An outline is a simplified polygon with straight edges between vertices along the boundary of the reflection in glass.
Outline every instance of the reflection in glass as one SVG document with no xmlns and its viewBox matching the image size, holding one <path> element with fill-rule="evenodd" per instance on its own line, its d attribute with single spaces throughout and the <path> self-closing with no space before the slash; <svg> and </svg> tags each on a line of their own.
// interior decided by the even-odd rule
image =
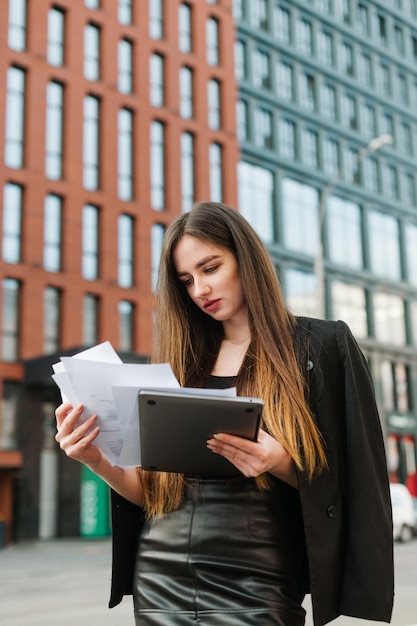
<svg viewBox="0 0 417 626">
<path fill-rule="evenodd" d="M 9 48 L 18 51 L 23 51 L 26 47 L 26 0 L 9 0 L 9 6 L 8 13 L 9 17 L 8 40 L 8 44 Z M 3 17 L 4 15 L 4 8 L 3 10 Z"/>
<path fill-rule="evenodd" d="M 194 139 L 191 133 L 186 132 L 181 135 L 181 204 L 183 212 L 189 211 L 194 201 Z"/>
<path fill-rule="evenodd" d="M 85 189 L 92 191 L 98 189 L 99 181 L 99 102 L 98 98 L 91 96 L 87 96 L 84 100 L 84 104 L 83 113 L 84 117 L 83 126 L 83 184 Z"/>
<path fill-rule="evenodd" d="M 98 80 L 100 76 L 100 29 L 96 26 L 91 24 L 85 25 L 84 34 L 84 76 L 87 80 L 94 81 Z"/>
<path fill-rule="evenodd" d="M 151 205 L 154 210 L 163 210 L 165 202 L 165 157 L 164 134 L 164 126 L 162 122 L 156 121 L 151 123 L 150 136 L 151 140 L 150 153 L 150 168 L 151 188 L 150 192 L 151 198 Z"/>
<path fill-rule="evenodd" d="M 44 206 L 44 236 L 43 259 L 43 266 L 45 270 L 52 272 L 58 272 L 61 268 L 61 240 L 62 218 L 62 199 L 58 196 L 50 194 L 45 197 Z"/>
<path fill-rule="evenodd" d="M 314 317 L 318 317 L 318 305 L 317 282 L 314 274 L 296 269 L 287 269 L 285 272 L 285 297 L 287 306 L 293 314 Z"/>
<path fill-rule="evenodd" d="M 47 84 L 46 101 L 46 120 L 45 161 L 45 173 L 47 177 L 52 180 L 58 180 L 62 178 L 62 161 L 63 139 L 63 86 L 56 82 L 51 82 Z"/>
<path fill-rule="evenodd" d="M 209 128 L 215 130 L 220 129 L 220 82 L 212 78 L 208 83 L 208 120 Z"/>
<path fill-rule="evenodd" d="M 368 216 L 369 222 L 370 255 L 371 269 L 376 275 L 386 278 L 395 280 L 401 278 L 400 250 L 399 243 L 399 227 L 397 219 L 390 215 L 377 211 L 370 211 Z"/>
<path fill-rule="evenodd" d="M 180 114 L 182 118 L 186 119 L 190 119 L 193 115 L 193 71 L 188 67 L 181 67 L 179 76 L 180 106 Z"/>
<path fill-rule="evenodd" d="M 179 43 L 179 50 L 184 53 L 191 52 L 192 47 L 191 30 L 191 7 L 187 4 L 183 3 L 179 6 L 178 13 L 178 21 Z"/>
<path fill-rule="evenodd" d="M 133 92 L 133 46 L 132 42 L 126 39 L 121 39 L 118 44 L 118 89 L 120 93 L 129 94 Z"/>
<path fill-rule="evenodd" d="M 264 242 L 271 243 L 274 239 L 274 206 L 273 202 L 274 194 L 274 178 L 272 172 L 264 168 L 246 162 L 242 161 L 238 163 L 238 209 L 249 222 Z"/>
<path fill-rule="evenodd" d="M 318 217 L 319 195 L 317 189 L 311 186 L 289 178 L 284 178 L 282 184 L 282 201 L 284 240 L 285 245 L 292 250 L 313 256 L 316 252 L 319 239 L 318 222 Z"/>
<path fill-rule="evenodd" d="M 357 269 L 362 268 L 363 262 L 361 224 L 361 210 L 358 204 L 337 196 L 329 196 L 327 200 L 326 214 L 328 227 L 328 241 L 329 257 L 336 263 Z"/>
<path fill-rule="evenodd" d="M 24 141 L 25 89 L 25 73 L 22 69 L 15 67 L 10 67 L 7 72 L 6 120 L 5 129 L 5 163 L 8 167 L 15 168 L 21 168 L 23 165 Z"/>
<path fill-rule="evenodd" d="M 128 25 L 132 24 L 132 0 L 118 0 L 118 19 L 119 23 L 124 25 Z"/>
<path fill-rule="evenodd" d="M 219 26 L 218 21 L 214 18 L 208 18 L 206 25 L 206 42 L 207 47 L 206 52 L 207 63 L 212 66 L 215 66 L 219 64 L 219 31 L 218 33 Z"/>
<path fill-rule="evenodd" d="M 118 285 L 125 288 L 133 286 L 133 219 L 130 215 L 119 215 L 118 222 Z"/>
<path fill-rule="evenodd" d="M 355 336 L 359 338 L 366 338 L 368 333 L 367 322 L 366 299 L 364 289 L 359 286 L 345 283 L 341 281 L 333 281 L 331 285 L 332 308 L 333 314 L 332 318 L 336 320 L 340 319 L 347 323 Z"/>
<path fill-rule="evenodd" d="M 47 59 L 49 64 L 56 66 L 62 66 L 64 63 L 64 37 L 65 33 L 64 28 L 65 14 L 63 10 L 55 8 L 51 8 L 48 13 L 48 24 Z"/>
<path fill-rule="evenodd" d="M 216 143 L 212 143 L 209 147 L 209 178 L 210 196 L 210 200 L 216 202 L 222 202 L 223 192 L 222 163 L 222 149 L 220 145 Z"/>
<path fill-rule="evenodd" d="M 163 0 L 149 0 L 149 34 L 151 38 L 159 40 L 163 38 Z"/>
<path fill-rule="evenodd" d="M 406 341 L 404 307 L 403 301 L 401 297 L 396 295 L 383 292 L 375 292 L 373 296 L 374 326 L 375 324 L 375 336 L 377 340 L 383 343 L 395 345 L 405 345 Z"/>
<path fill-rule="evenodd" d="M 150 101 L 153 106 L 158 107 L 162 106 L 164 103 L 164 57 L 158 54 L 153 54 L 150 58 L 149 64 L 150 80 Z"/>
<path fill-rule="evenodd" d="M 22 199 L 23 191 L 21 186 L 9 183 L 4 186 L 3 197 L 3 213 L 2 236 L 2 259 L 7 263 L 17 263 L 20 261 L 21 249 L 21 233 L 22 211 Z"/>
<path fill-rule="evenodd" d="M 127 109 L 121 109 L 118 113 L 118 197 L 122 200 L 127 201 L 133 199 L 133 113 Z"/>
<path fill-rule="evenodd" d="M 99 234 L 99 215 L 98 208 L 92 205 L 87 205 L 83 207 L 82 224 L 82 277 L 88 280 L 94 280 L 98 278 L 98 256 Z"/>
</svg>

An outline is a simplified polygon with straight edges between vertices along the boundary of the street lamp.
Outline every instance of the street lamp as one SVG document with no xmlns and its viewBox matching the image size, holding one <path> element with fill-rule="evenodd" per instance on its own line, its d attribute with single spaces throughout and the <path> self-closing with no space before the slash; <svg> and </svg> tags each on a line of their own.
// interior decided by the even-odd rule
<svg viewBox="0 0 417 626">
<path fill-rule="evenodd" d="M 318 317 L 324 319 L 326 314 L 325 299 L 324 251 L 323 250 L 323 230 L 324 220 L 327 208 L 327 200 L 344 175 L 344 169 L 343 167 L 338 170 L 334 176 L 324 188 L 321 194 L 319 209 L 319 238 L 317 250 L 314 262 L 314 272 L 316 279 L 318 295 Z M 390 134 L 384 134 L 373 139 L 357 153 L 356 157 L 352 165 L 352 169 L 356 167 L 360 161 L 372 153 L 380 149 L 385 145 L 393 143 L 394 139 Z"/>
</svg>

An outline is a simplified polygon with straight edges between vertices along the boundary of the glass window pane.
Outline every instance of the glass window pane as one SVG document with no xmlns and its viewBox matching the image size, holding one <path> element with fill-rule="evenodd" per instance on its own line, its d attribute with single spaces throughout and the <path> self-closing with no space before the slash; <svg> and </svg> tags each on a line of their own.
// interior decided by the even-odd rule
<svg viewBox="0 0 417 626">
<path fill-rule="evenodd" d="M 396 295 L 380 292 L 376 292 L 373 297 L 373 305 L 375 329 L 375 336 L 377 340 L 383 343 L 395 345 L 405 345 L 406 341 L 404 310 L 404 304 L 402 298 Z"/>
<path fill-rule="evenodd" d="M 120 39 L 118 46 L 118 89 L 120 93 L 128 94 L 133 92 L 133 43 L 125 39 Z"/>
<path fill-rule="evenodd" d="M 367 320 L 366 299 L 364 289 L 356 285 L 349 284 L 339 281 L 333 281 L 331 287 L 333 319 L 337 320 L 339 319 L 345 321 L 349 326 L 355 336 L 359 338 L 366 338 L 368 333 L 367 328 Z"/>
<path fill-rule="evenodd" d="M 163 39 L 163 0 L 149 0 L 149 33 L 151 38 L 156 39 Z"/>
<path fill-rule="evenodd" d="M 83 301 L 83 345 L 87 346 L 96 344 L 98 340 L 98 329 L 99 307 L 99 298 L 92 294 L 85 294 Z"/>
<path fill-rule="evenodd" d="M 218 144 L 211 144 L 209 147 L 209 173 L 210 195 L 210 200 L 216 202 L 222 202 L 223 191 L 222 164 L 222 147 Z"/>
<path fill-rule="evenodd" d="M 186 119 L 190 119 L 193 115 L 193 73 L 191 69 L 187 67 L 182 67 L 180 70 L 179 80 L 180 86 L 180 114 L 182 118 Z"/>
<path fill-rule="evenodd" d="M 84 30 L 84 76 L 87 80 L 96 81 L 100 78 L 100 28 L 89 23 Z"/>
<path fill-rule="evenodd" d="M 83 146 L 83 184 L 85 189 L 92 191 L 98 189 L 99 181 L 99 102 L 98 98 L 91 96 L 87 96 L 84 100 Z"/>
<path fill-rule="evenodd" d="M 158 121 L 152 122 L 150 131 L 151 139 L 150 159 L 151 161 L 151 205 L 154 210 L 161 210 L 164 208 L 165 200 L 165 158 L 164 135 L 164 124 Z"/>
<path fill-rule="evenodd" d="M 194 201 L 194 139 L 192 133 L 183 133 L 181 137 L 181 185 L 182 211 L 185 212 L 190 210 Z"/>
<path fill-rule="evenodd" d="M 124 25 L 128 25 L 132 24 L 133 17 L 132 16 L 132 0 L 118 0 L 118 19 L 119 23 Z"/>
<path fill-rule="evenodd" d="M 285 271 L 285 295 L 286 303 L 289 309 L 293 314 L 306 316 L 317 317 L 319 312 L 318 311 L 317 282 L 314 274 L 296 269 L 289 269 Z"/>
<path fill-rule="evenodd" d="M 155 293 L 157 289 L 158 276 L 160 260 L 162 249 L 163 242 L 165 231 L 165 227 L 160 224 L 153 224 L 151 230 L 151 279 L 152 289 Z"/>
<path fill-rule="evenodd" d="M 368 225 L 369 229 L 371 269 L 376 275 L 391 279 L 396 280 L 401 278 L 401 271 L 399 241 L 399 229 L 398 222 L 393 216 L 376 211 L 370 211 L 368 218 L 369 222 Z"/>
<path fill-rule="evenodd" d="M 118 197 L 122 200 L 127 201 L 133 199 L 133 113 L 127 109 L 121 109 L 118 114 Z"/>
<path fill-rule="evenodd" d="M 6 278 L 2 282 L 3 293 L 2 316 L 2 344 L 1 348 L 2 354 L 2 360 L 6 362 L 14 362 L 18 359 L 19 353 L 19 337 L 20 315 L 20 284 L 16 279 Z"/>
<path fill-rule="evenodd" d="M 187 4 L 183 3 L 179 6 L 178 13 L 179 43 L 179 48 L 181 52 L 186 53 L 190 52 L 192 48 L 191 29 L 191 7 Z"/>
<path fill-rule="evenodd" d="M 150 58 L 150 101 L 153 106 L 158 107 L 162 106 L 164 103 L 164 58 L 158 54 L 153 54 Z"/>
<path fill-rule="evenodd" d="M 404 228 L 405 246 L 405 250 L 407 273 L 407 278 L 410 283 L 417 286 L 417 224 L 407 223 Z"/>
<path fill-rule="evenodd" d="M 62 176 L 62 161 L 63 139 L 63 86 L 55 82 L 50 82 L 47 86 L 47 90 L 46 99 L 47 103 L 46 112 L 46 134 L 45 173 L 48 178 L 52 180 L 59 180 Z"/>
<path fill-rule="evenodd" d="M 131 302 L 125 301 L 120 301 L 118 305 L 119 319 L 119 349 L 123 351 L 132 351 L 134 348 L 134 306 Z"/>
<path fill-rule="evenodd" d="M 26 4 L 26 0 L 9 0 L 9 17 L 8 40 L 8 47 L 17 51 L 23 51 L 26 47 L 26 13 L 27 9 Z"/>
<path fill-rule="evenodd" d="M 274 176 L 268 169 L 253 165 L 247 162 L 242 161 L 238 163 L 238 204 L 239 210 L 252 226 L 264 242 L 269 243 L 274 242 Z"/>
<path fill-rule="evenodd" d="M 61 268 L 61 240 L 62 218 L 62 201 L 60 197 L 50 194 L 45 197 L 44 208 L 44 238 L 43 265 L 44 269 L 51 272 L 58 272 Z"/>
<path fill-rule="evenodd" d="M 25 105 L 25 72 L 17 67 L 9 67 L 7 75 L 6 123 L 5 128 L 6 135 L 5 148 L 5 163 L 8 167 L 15 168 L 20 168 L 23 166 L 24 150 L 24 127 Z"/>
<path fill-rule="evenodd" d="M 206 25 L 206 51 L 207 63 L 212 66 L 215 66 L 219 64 L 219 25 L 217 20 L 213 18 L 208 18 Z"/>
<path fill-rule="evenodd" d="M 44 294 L 44 338 L 43 347 L 46 354 L 56 352 L 59 347 L 60 329 L 60 303 L 61 297 L 60 290 L 54 287 L 46 287 Z"/>
<path fill-rule="evenodd" d="M 3 197 L 3 214 L 2 237 L 2 259 L 7 263 L 18 263 L 21 259 L 21 233 L 22 211 L 22 201 L 23 191 L 21 186 L 10 183 L 4 186 Z"/>
<path fill-rule="evenodd" d="M 64 37 L 65 33 L 64 28 L 65 14 L 63 10 L 51 8 L 48 13 L 48 31 L 47 54 L 48 63 L 55 66 L 62 66 L 64 63 Z"/>
<path fill-rule="evenodd" d="M 83 209 L 82 240 L 82 277 L 88 280 L 95 280 L 98 276 L 98 261 L 99 221 L 98 208 L 92 205 L 86 205 Z"/>
<path fill-rule="evenodd" d="M 118 219 L 118 285 L 125 288 L 133 286 L 133 217 L 126 215 L 120 215 Z"/>
<path fill-rule="evenodd" d="M 336 263 L 354 268 L 359 270 L 363 265 L 362 239 L 361 228 L 361 208 L 355 203 L 336 196 L 327 197 L 327 206 L 326 211 L 328 227 L 328 237 L 329 257 Z"/>
<path fill-rule="evenodd" d="M 319 239 L 318 220 L 319 195 L 317 189 L 309 185 L 301 183 L 289 178 L 285 178 L 282 182 L 282 200 L 284 243 L 289 248 L 308 255 L 312 256 L 316 254 Z"/>
</svg>

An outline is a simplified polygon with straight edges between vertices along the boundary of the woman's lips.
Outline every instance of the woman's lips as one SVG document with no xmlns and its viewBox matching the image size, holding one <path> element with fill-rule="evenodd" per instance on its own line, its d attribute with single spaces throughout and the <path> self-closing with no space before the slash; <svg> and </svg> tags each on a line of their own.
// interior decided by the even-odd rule
<svg viewBox="0 0 417 626">
<path fill-rule="evenodd" d="M 210 300 L 204 303 L 204 308 L 206 311 L 213 312 L 217 309 L 220 302 L 220 299 L 216 299 L 214 300 Z"/>
</svg>

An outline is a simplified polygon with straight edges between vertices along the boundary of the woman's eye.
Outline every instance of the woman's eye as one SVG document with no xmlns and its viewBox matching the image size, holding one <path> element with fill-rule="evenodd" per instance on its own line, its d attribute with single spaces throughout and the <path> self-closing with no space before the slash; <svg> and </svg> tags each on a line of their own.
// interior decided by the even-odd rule
<svg viewBox="0 0 417 626">
<path fill-rule="evenodd" d="M 189 279 L 186 279 L 182 281 L 185 286 L 187 287 L 191 285 L 192 283 L 192 278 L 187 278 Z"/>
<path fill-rule="evenodd" d="M 204 271 L 206 272 L 204 273 L 209 273 L 215 271 L 217 268 L 217 266 L 209 266 L 211 267 L 206 267 Z"/>
</svg>

